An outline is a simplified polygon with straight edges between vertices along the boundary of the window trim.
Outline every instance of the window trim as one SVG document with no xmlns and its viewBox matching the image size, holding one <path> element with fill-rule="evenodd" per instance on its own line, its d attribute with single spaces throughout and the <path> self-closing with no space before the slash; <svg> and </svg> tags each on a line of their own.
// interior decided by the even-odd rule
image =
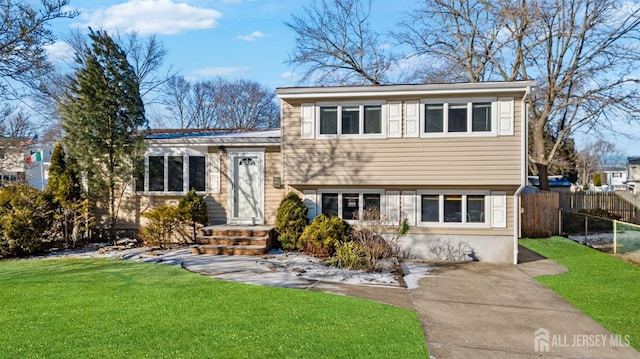
<svg viewBox="0 0 640 359">
<path fill-rule="evenodd" d="M 492 196 L 490 191 L 476 190 L 459 191 L 451 190 L 438 191 L 428 190 L 416 191 L 416 221 L 418 227 L 445 228 L 491 228 L 491 200 Z M 464 213 L 462 222 L 444 222 L 444 195 L 457 195 L 462 196 L 462 212 Z M 439 222 L 422 222 L 422 195 L 437 195 L 439 199 Z M 484 222 L 467 222 L 467 196 L 484 195 Z"/>
<path fill-rule="evenodd" d="M 189 171 L 190 157 L 204 157 L 205 187 L 203 191 L 196 191 L 197 194 L 204 195 L 211 190 L 208 182 L 209 177 L 209 173 L 212 169 L 208 163 L 208 155 L 207 147 L 196 148 L 192 147 L 149 147 L 144 156 L 144 191 L 136 191 L 135 183 L 133 186 L 135 193 L 143 195 L 185 195 L 189 190 L 189 182 L 190 184 Z M 163 157 L 164 184 L 162 191 L 153 191 L 149 190 L 150 179 L 149 174 L 149 157 Z M 169 157 L 182 157 L 182 184 L 183 182 L 182 191 L 169 191 L 169 162 Z"/>
<path fill-rule="evenodd" d="M 424 99 L 420 101 L 419 122 L 420 120 L 419 129 L 421 138 L 435 138 L 458 137 L 497 137 L 498 133 L 497 129 L 498 123 L 498 97 L 479 97 L 477 98 L 448 98 Z M 487 103 L 491 103 L 491 131 L 472 131 L 473 123 L 473 104 L 482 103 Z M 449 105 L 461 105 L 466 103 L 467 115 L 467 122 L 466 124 L 467 130 L 463 132 L 448 132 Z M 443 107 L 443 117 L 442 122 L 443 132 L 426 132 L 426 124 L 425 126 L 426 114 L 425 105 L 431 104 L 435 105 L 440 103 Z"/>
<path fill-rule="evenodd" d="M 385 191 L 382 189 L 369 189 L 347 188 L 325 188 L 317 190 L 317 215 L 318 215 L 323 213 L 322 204 L 322 196 L 326 193 L 338 193 L 338 217 L 351 224 L 355 224 L 359 220 L 351 219 L 343 219 L 343 210 L 342 205 L 344 193 L 358 193 L 359 207 L 358 212 L 361 217 L 364 207 L 364 203 L 363 194 L 380 194 L 380 210 L 381 221 L 385 214 Z"/>
<path fill-rule="evenodd" d="M 387 130 L 387 126 L 386 101 L 348 101 L 344 102 L 319 102 L 315 103 L 315 121 L 314 126 L 317 139 L 347 139 L 378 138 L 382 139 L 387 138 L 386 132 Z M 359 111 L 359 134 L 342 134 L 342 107 L 353 107 L 358 105 Z M 364 110 L 365 106 L 380 106 L 381 133 L 364 133 Z M 320 130 L 321 114 L 320 109 L 323 107 L 337 107 L 337 134 L 321 134 Z"/>
</svg>

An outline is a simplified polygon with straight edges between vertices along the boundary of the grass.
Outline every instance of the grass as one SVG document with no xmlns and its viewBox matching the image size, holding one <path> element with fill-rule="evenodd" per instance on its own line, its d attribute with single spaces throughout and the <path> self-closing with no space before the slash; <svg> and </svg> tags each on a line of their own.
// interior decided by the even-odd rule
<svg viewBox="0 0 640 359">
<path fill-rule="evenodd" d="M 569 272 L 561 275 L 536 277 L 536 279 L 557 293 L 569 302 L 613 333 L 623 336 L 628 335 L 630 339 L 630 343 L 636 350 L 640 350 L 640 267 L 634 265 L 561 237 L 554 237 L 545 239 L 520 239 L 520 244 L 534 251 L 567 267 Z"/>
<path fill-rule="evenodd" d="M 104 259 L 58 259 L 51 260 L 0 262 L 0 356 L 9 358 L 64 357 L 155 358 L 159 357 L 196 358 L 212 357 L 229 358 L 374 357 L 421 358 L 429 356 L 416 312 L 361 299 L 309 291 L 257 286 L 220 281 L 194 274 L 173 266 Z"/>
</svg>

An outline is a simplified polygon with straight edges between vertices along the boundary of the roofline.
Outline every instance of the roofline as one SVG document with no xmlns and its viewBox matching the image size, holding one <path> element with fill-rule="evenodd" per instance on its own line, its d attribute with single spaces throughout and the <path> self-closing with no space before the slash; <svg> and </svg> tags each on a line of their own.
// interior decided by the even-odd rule
<svg viewBox="0 0 640 359">
<path fill-rule="evenodd" d="M 280 137 L 257 138 L 255 137 L 240 137 L 226 138 L 218 137 L 220 138 L 202 136 L 204 137 L 185 137 L 177 138 L 155 139 L 145 139 L 145 142 L 150 145 L 174 144 L 193 145 L 216 145 L 239 146 L 279 146 L 281 142 Z"/>
<path fill-rule="evenodd" d="M 531 88 L 537 85 L 536 81 L 528 80 L 523 81 L 493 82 L 456 83 L 440 84 L 419 84 L 352 86 L 316 87 L 284 87 L 276 89 L 276 95 L 282 99 L 328 98 L 357 97 L 388 96 L 392 95 L 396 96 L 400 95 L 404 96 L 411 95 L 439 95 L 469 93 L 477 94 L 486 93 L 493 93 L 505 91 L 522 91 L 529 94 Z"/>
</svg>

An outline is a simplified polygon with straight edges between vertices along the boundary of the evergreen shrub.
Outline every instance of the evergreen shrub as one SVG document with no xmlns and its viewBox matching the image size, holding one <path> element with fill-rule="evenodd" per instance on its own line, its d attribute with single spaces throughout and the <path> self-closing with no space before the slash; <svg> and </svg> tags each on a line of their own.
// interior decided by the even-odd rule
<svg viewBox="0 0 640 359">
<path fill-rule="evenodd" d="M 301 248 L 301 243 L 300 238 L 304 230 L 308 223 L 307 216 L 308 209 L 298 195 L 293 192 L 289 192 L 280 203 L 277 213 L 275 230 L 278 234 L 278 239 L 281 243 L 284 249 L 296 250 Z"/>
</svg>

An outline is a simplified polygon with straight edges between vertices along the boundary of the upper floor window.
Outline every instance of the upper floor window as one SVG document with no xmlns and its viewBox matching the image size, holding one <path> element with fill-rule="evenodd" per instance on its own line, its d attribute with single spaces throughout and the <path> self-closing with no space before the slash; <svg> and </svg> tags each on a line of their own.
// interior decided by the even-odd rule
<svg viewBox="0 0 640 359">
<path fill-rule="evenodd" d="M 485 134 L 494 132 L 495 121 L 492 109 L 493 106 L 491 101 L 481 102 L 447 102 L 425 103 L 423 106 L 422 119 L 422 133 L 426 135 L 436 135 L 472 133 Z"/>
<path fill-rule="evenodd" d="M 321 136 L 350 136 L 348 137 L 375 135 L 383 135 L 383 113 L 381 104 L 341 104 L 339 105 L 322 105 L 318 106 L 318 134 Z"/>
</svg>

